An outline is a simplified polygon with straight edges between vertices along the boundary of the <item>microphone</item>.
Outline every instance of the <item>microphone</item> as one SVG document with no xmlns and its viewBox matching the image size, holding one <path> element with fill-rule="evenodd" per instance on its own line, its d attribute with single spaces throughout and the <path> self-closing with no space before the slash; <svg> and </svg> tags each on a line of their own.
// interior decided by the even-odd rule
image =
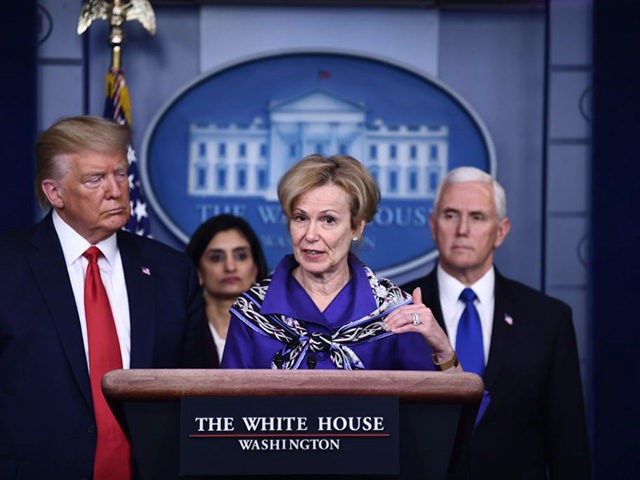
<svg viewBox="0 0 640 480">
<path fill-rule="evenodd" d="M 308 354 L 306 362 L 309 369 L 315 369 L 315 368 L 317 364 L 317 359 L 314 353 L 310 353 Z"/>
<path fill-rule="evenodd" d="M 275 365 L 277 369 L 282 369 L 283 363 L 284 363 L 284 359 L 280 352 L 277 352 L 274 356 L 273 360 L 273 364 Z"/>
</svg>

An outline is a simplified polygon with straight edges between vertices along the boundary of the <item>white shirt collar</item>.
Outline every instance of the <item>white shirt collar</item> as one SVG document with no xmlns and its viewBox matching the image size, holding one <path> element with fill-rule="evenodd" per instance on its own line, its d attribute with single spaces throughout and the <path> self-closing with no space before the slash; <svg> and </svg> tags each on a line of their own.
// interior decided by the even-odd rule
<svg viewBox="0 0 640 480">
<path fill-rule="evenodd" d="M 65 259 L 65 263 L 69 266 L 81 257 L 86 250 L 92 245 L 83 237 L 63 220 L 58 213 L 54 209 L 52 217 L 54 227 L 59 238 Z M 117 256 L 117 237 L 115 233 L 103 241 L 95 244 L 102 252 L 109 265 L 113 265 Z"/>
<path fill-rule="evenodd" d="M 462 291 L 466 286 L 454 277 L 447 273 L 438 262 L 437 269 L 437 279 L 440 292 L 440 296 L 441 302 L 444 302 L 448 305 L 442 305 L 443 309 L 454 309 Z M 479 302 L 486 305 L 492 305 L 494 300 L 495 272 L 493 265 L 477 282 L 469 286 L 475 293 Z"/>
<path fill-rule="evenodd" d="M 459 300 L 460 293 L 466 286 L 444 271 L 438 263 L 437 276 L 439 288 L 439 298 L 442 309 L 443 319 L 450 339 L 453 345 L 457 345 L 457 330 L 460 317 L 465 307 L 464 301 Z M 486 274 L 471 286 L 477 297 L 474 303 L 479 314 L 482 330 L 484 356 L 485 364 L 488 360 L 492 332 L 493 328 L 495 271 L 493 265 Z"/>
</svg>

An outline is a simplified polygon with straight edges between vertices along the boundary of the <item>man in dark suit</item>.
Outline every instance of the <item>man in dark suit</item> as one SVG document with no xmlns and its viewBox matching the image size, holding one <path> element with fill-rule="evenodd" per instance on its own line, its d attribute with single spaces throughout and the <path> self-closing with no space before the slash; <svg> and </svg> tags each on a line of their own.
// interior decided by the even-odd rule
<svg viewBox="0 0 640 480">
<path fill-rule="evenodd" d="M 510 229 L 504 190 L 489 174 L 469 166 L 450 171 L 438 188 L 430 221 L 431 233 L 439 252 L 438 265 L 429 275 L 403 286 L 406 291 L 421 287 L 423 300 L 460 351 L 457 337 L 467 335 L 458 329 L 465 306 L 459 297 L 467 286 L 478 296 L 474 302 L 481 327 L 480 351 L 485 355 L 480 369 L 490 401 L 473 434 L 469 455 L 471 479 L 590 479 L 590 462 L 576 341 L 570 307 L 527 286 L 502 276 L 493 265 L 494 250 L 502 244 Z M 467 370 L 464 359 L 460 358 L 463 369 Z"/>
<path fill-rule="evenodd" d="M 94 117 L 77 117 L 60 120 L 42 134 L 36 145 L 36 192 L 41 204 L 53 207 L 42 221 L 29 230 L 4 234 L 0 238 L 0 266 L 4 279 L 0 294 L 0 479 L 123 479 L 131 476 L 128 451 L 120 458 L 108 457 L 100 472 L 95 469 L 97 444 L 103 431 L 94 403 L 101 394 L 91 369 L 100 362 L 91 355 L 96 338 L 88 320 L 94 311 L 93 303 L 86 303 L 84 284 L 89 262 L 82 254 L 93 245 L 99 249 L 98 273 L 108 297 L 107 309 L 112 311 L 111 330 L 121 368 L 202 368 L 206 361 L 203 339 L 205 323 L 197 277 L 190 261 L 181 253 L 150 239 L 140 237 L 120 230 L 130 217 L 127 152 L 132 137 L 127 127 Z M 110 447 L 111 438 L 102 443 Z"/>
</svg>

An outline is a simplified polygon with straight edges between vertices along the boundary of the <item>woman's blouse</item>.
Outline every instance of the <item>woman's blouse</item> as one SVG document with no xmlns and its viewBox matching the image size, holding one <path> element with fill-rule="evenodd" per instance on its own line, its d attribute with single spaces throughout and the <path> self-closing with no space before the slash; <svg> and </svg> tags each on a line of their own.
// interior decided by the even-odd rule
<svg viewBox="0 0 640 480">
<path fill-rule="evenodd" d="M 395 308 L 411 302 L 411 297 L 388 280 L 379 278 L 351 253 L 348 261 L 352 276 L 350 280 L 323 312 L 319 310 L 304 289 L 292 275 L 292 270 L 298 265 L 293 255 L 286 256 L 279 264 L 271 277 L 257 284 L 238 298 L 231 309 L 231 320 L 222 361 L 221 368 L 289 368 L 404 370 L 433 370 L 431 350 L 422 337 L 416 333 L 394 334 L 383 330 L 382 321 Z"/>
</svg>

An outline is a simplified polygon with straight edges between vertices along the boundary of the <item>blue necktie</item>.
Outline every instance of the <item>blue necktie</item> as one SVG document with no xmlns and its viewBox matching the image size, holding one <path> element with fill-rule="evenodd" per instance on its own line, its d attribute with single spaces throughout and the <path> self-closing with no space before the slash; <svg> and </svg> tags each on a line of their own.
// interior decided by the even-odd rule
<svg viewBox="0 0 640 480">
<path fill-rule="evenodd" d="M 459 322 L 457 331 L 456 346 L 457 355 L 464 370 L 468 372 L 472 372 L 482 376 L 484 371 L 484 357 L 482 331 L 479 315 L 474 304 L 476 296 L 475 292 L 471 288 L 466 288 L 460 293 L 460 298 L 466 305 Z"/>
</svg>

